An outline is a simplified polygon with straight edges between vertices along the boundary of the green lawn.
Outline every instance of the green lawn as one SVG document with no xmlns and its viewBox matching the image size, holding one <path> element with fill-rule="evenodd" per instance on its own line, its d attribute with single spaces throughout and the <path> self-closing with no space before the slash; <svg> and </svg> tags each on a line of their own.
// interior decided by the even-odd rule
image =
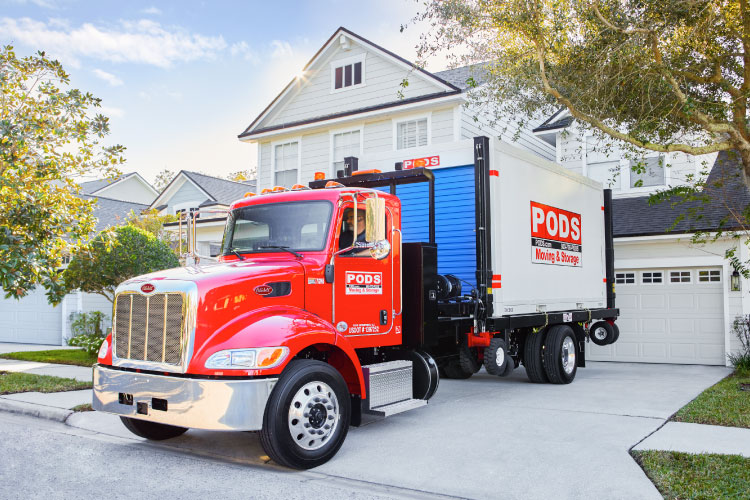
<svg viewBox="0 0 750 500">
<path fill-rule="evenodd" d="M 703 392 L 694 400 L 677 412 L 673 418 L 674 421 L 717 425 L 750 428 L 750 391 L 740 390 L 740 384 L 750 384 L 750 374 L 733 374 Z"/>
<path fill-rule="evenodd" d="M 89 403 L 83 403 L 85 404 L 78 405 L 72 408 L 73 411 L 78 412 L 82 412 L 93 411 L 93 406 Z"/>
<path fill-rule="evenodd" d="M 633 456 L 666 499 L 687 499 L 750 498 L 750 459 L 737 455 L 693 454 L 664 451 L 633 451 Z"/>
<path fill-rule="evenodd" d="M 27 352 L 15 352 L 0 354 L 0 358 L 18 360 L 60 364 L 90 367 L 98 361 L 95 355 L 91 355 L 80 349 L 63 349 L 61 350 L 29 351 Z"/>
<path fill-rule="evenodd" d="M 74 379 L 14 372 L 0 372 L 0 395 L 24 392 L 41 392 L 46 393 L 79 390 L 92 388 L 92 383 L 78 381 Z"/>
</svg>

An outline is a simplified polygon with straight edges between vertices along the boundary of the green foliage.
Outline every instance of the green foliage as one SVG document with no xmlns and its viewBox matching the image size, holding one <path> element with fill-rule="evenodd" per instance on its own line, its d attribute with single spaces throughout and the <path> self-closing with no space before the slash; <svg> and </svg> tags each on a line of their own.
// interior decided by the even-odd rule
<svg viewBox="0 0 750 500">
<path fill-rule="evenodd" d="M 171 246 L 176 245 L 176 235 L 172 232 L 166 230 L 164 224 L 178 221 L 177 215 L 160 215 L 156 208 L 137 215 L 133 210 L 129 215 L 127 223 L 132 226 L 141 229 L 154 236 L 161 241 Z"/>
<path fill-rule="evenodd" d="M 47 363 L 71 365 L 89 367 L 97 362 L 96 353 L 92 355 L 80 349 L 53 349 L 55 350 L 33 351 L 25 351 L 6 353 L 0 354 L 0 358 L 43 363 Z"/>
<path fill-rule="evenodd" d="M 105 232 L 99 233 L 87 248 L 74 255 L 69 265 L 63 273 L 64 286 L 62 295 L 55 298 L 59 301 L 68 292 L 78 289 L 85 292 L 97 293 L 107 298 L 111 303 L 114 299 L 114 291 L 120 283 L 136 276 L 179 266 L 179 260 L 169 246 L 144 230 L 130 225 L 124 225 L 114 229 L 111 235 Z"/>
<path fill-rule="evenodd" d="M 71 332 L 73 335 L 68 341 L 68 345 L 81 347 L 88 355 L 96 355 L 108 333 L 104 328 L 104 323 L 108 321 L 108 317 L 104 314 L 98 311 L 94 311 L 86 313 L 81 313 L 75 312 L 71 314 Z"/>
<path fill-rule="evenodd" d="M 227 176 L 227 180 L 229 180 L 237 182 L 241 182 L 253 179 L 256 179 L 257 175 L 257 168 L 253 168 L 234 172 L 232 172 Z"/>
<path fill-rule="evenodd" d="M 100 105 L 100 100 L 89 93 L 67 88 L 70 80 L 59 62 L 48 59 L 42 51 L 31 57 L 18 58 L 10 45 L 0 49 L 0 284 L 7 297 L 23 297 L 38 284 L 57 294 L 62 286 L 58 271 L 62 257 L 82 244 L 96 226 L 92 211 L 93 202 L 78 197 L 79 188 L 74 179 L 85 177 L 113 177 L 119 174 L 116 166 L 124 161 L 122 145 L 106 146 L 101 142 L 109 132 L 108 117 L 91 112 Z"/>
<path fill-rule="evenodd" d="M 0 395 L 24 392 L 41 392 L 46 393 L 90 389 L 93 383 L 78 381 L 74 379 L 24 373 L 0 372 Z"/>
<path fill-rule="evenodd" d="M 729 360 L 735 368 L 739 374 L 750 377 L 750 316 L 736 318 L 733 324 L 733 331 L 738 339 L 741 347 L 738 351 L 728 355 Z M 747 411 L 750 413 L 750 406 Z"/>
<path fill-rule="evenodd" d="M 750 459 L 738 455 L 694 454 L 666 451 L 649 451 L 632 451 L 634 457 L 658 489 L 665 499 L 734 499 L 747 498 L 750 487 Z"/>
<path fill-rule="evenodd" d="M 174 178 L 176 174 L 172 171 L 165 168 L 157 174 L 154 180 L 153 185 L 156 190 L 160 192 L 169 185 L 169 184 Z"/>
<path fill-rule="evenodd" d="M 750 428 L 750 396 L 747 391 L 741 389 L 742 384 L 750 384 L 750 373 L 742 375 L 739 371 L 702 392 L 699 396 L 682 408 L 674 415 L 673 420 L 683 422 Z"/>
</svg>

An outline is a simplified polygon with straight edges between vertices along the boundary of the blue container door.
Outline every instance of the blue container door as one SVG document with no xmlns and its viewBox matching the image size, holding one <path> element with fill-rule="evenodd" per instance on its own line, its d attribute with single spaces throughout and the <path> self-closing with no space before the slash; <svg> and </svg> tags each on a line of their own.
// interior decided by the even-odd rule
<svg viewBox="0 0 750 500">
<path fill-rule="evenodd" d="M 476 287 L 475 181 L 473 165 L 434 169 L 435 179 L 436 241 L 438 248 L 438 273 L 443 274 L 452 274 Z M 428 183 L 397 186 L 397 195 L 402 203 L 402 229 L 404 242 L 429 242 L 428 195 Z M 463 289 L 468 292 L 466 284 Z"/>
</svg>

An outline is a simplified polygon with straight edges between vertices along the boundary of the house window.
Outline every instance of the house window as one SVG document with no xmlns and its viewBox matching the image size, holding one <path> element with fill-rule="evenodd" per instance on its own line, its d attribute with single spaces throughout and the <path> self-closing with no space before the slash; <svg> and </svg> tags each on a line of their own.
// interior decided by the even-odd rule
<svg viewBox="0 0 750 500">
<path fill-rule="evenodd" d="M 666 184 L 665 169 L 666 167 L 664 155 L 644 158 L 630 161 L 630 188 L 642 187 L 663 186 Z M 635 167 L 637 171 L 633 170 Z"/>
<path fill-rule="evenodd" d="M 670 271 L 670 283 L 690 283 L 692 274 L 691 271 Z"/>
<path fill-rule="evenodd" d="M 335 90 L 361 85 L 363 82 L 363 63 L 360 61 L 335 67 L 333 72 L 334 86 Z"/>
<path fill-rule="evenodd" d="M 344 158 L 351 156 L 359 157 L 361 150 L 361 134 L 360 130 L 356 130 L 332 135 L 332 151 L 333 173 L 344 168 Z"/>
<path fill-rule="evenodd" d="M 721 282 L 721 271 L 717 269 L 718 270 L 698 270 L 698 281 L 703 283 L 714 282 Z"/>
<path fill-rule="evenodd" d="M 635 273 L 631 272 L 627 272 L 623 273 L 615 273 L 615 284 L 635 284 Z"/>
<path fill-rule="evenodd" d="M 619 161 L 609 161 L 605 162 L 586 163 L 588 177 L 601 183 L 605 187 L 610 187 L 616 189 L 620 189 L 620 184 Z"/>
<path fill-rule="evenodd" d="M 290 187 L 298 182 L 299 156 L 299 143 L 296 141 L 287 143 L 274 145 L 274 186 L 280 186 Z"/>
<path fill-rule="evenodd" d="M 406 121 L 397 123 L 396 128 L 397 139 L 396 139 L 397 149 L 404 149 L 428 145 L 428 121 L 426 117 L 421 119 Z"/>
<path fill-rule="evenodd" d="M 642 272 L 642 284 L 658 284 L 663 282 L 663 273 L 660 271 L 654 271 L 650 272 Z"/>
</svg>

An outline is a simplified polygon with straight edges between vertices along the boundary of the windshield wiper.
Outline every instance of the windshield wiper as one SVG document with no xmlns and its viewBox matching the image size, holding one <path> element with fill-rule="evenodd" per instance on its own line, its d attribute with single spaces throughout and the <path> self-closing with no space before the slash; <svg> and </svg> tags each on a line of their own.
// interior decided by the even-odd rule
<svg viewBox="0 0 750 500">
<path fill-rule="evenodd" d="M 240 261 L 242 261 L 246 258 L 240 254 L 238 250 L 234 248 L 230 248 L 229 251 L 238 257 Z"/>
<path fill-rule="evenodd" d="M 303 255 L 295 251 L 290 249 L 288 246 L 272 245 L 268 245 L 264 246 L 261 246 L 257 248 L 266 249 L 280 249 L 288 252 L 294 255 L 299 259 L 303 259 L 304 257 Z"/>
</svg>

